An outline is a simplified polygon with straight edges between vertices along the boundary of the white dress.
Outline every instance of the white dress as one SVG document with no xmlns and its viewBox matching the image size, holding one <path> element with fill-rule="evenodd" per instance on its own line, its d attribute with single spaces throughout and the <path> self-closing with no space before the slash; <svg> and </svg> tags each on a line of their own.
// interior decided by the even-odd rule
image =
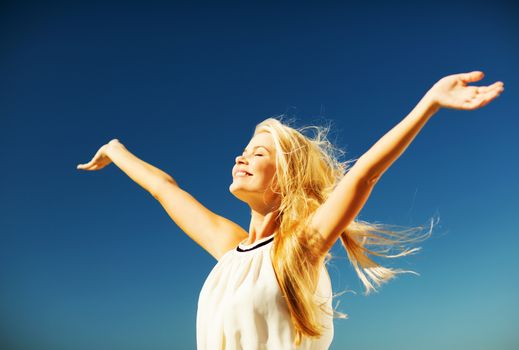
<svg viewBox="0 0 519 350">
<path fill-rule="evenodd" d="M 321 338 L 313 339 L 304 337 L 299 347 L 293 346 L 294 330 L 287 306 L 276 278 L 269 253 L 273 244 L 274 234 L 257 241 L 253 244 L 245 245 L 243 241 L 236 247 L 223 255 L 207 277 L 199 295 L 196 325 L 197 350 L 283 350 L 287 349 L 308 350 L 327 350 L 332 342 L 334 330 L 332 316 L 323 313 L 321 322 L 326 329 Z M 331 282 L 325 266 L 322 267 L 315 295 L 317 301 L 326 302 L 326 306 L 331 311 L 332 293 Z"/>
</svg>

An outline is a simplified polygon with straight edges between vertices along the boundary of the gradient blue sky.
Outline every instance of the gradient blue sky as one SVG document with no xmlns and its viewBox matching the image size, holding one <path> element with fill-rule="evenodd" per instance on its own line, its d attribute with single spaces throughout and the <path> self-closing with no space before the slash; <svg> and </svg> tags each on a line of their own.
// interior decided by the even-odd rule
<svg viewBox="0 0 519 350">
<path fill-rule="evenodd" d="M 250 218 L 248 207 L 229 192 L 233 162 L 250 140 L 255 125 L 267 117 L 284 114 L 296 119 L 296 126 L 332 123 L 331 141 L 347 152 L 342 160 L 357 158 L 407 115 L 424 94 L 441 76 L 481 69 L 487 76 L 475 85 L 488 85 L 501 79 L 506 89 L 494 102 L 476 111 L 440 110 L 380 180 L 358 218 L 363 220 L 406 226 L 426 225 L 434 215 L 441 221 L 418 255 L 383 262 L 388 266 L 414 270 L 421 275 L 403 274 L 367 297 L 339 242 L 331 251 L 336 257 L 329 267 L 334 291 L 355 290 L 338 297 L 338 310 L 349 314 L 349 320 L 335 320 L 335 337 L 330 349 L 516 349 L 519 345 L 518 228 L 518 123 L 519 43 L 518 7 L 510 2 L 434 2 L 415 4 L 321 2 L 203 2 L 135 3 L 34 4 L 4 1 L 0 8 L 0 155 L 1 159 L 0 292 L 0 346 L 2 350 L 26 349 L 80 350 L 195 349 L 196 339 L 196 310 L 199 290 L 216 261 L 178 228 L 156 200 L 113 164 L 98 172 L 77 171 L 76 164 L 89 162 L 99 147 L 115 137 L 140 158 L 164 170 L 208 208 L 248 229 Z"/>
</svg>

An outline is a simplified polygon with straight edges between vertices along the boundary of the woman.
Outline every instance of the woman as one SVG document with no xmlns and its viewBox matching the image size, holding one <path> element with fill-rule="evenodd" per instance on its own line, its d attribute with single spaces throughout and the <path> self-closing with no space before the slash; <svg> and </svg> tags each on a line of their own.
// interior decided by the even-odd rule
<svg viewBox="0 0 519 350">
<path fill-rule="evenodd" d="M 470 110 L 485 106 L 504 90 L 502 82 L 480 87 L 466 85 L 484 78 L 481 71 L 450 75 L 438 81 L 424 96 L 410 114 L 384 136 L 351 167 L 337 161 L 331 145 L 320 128 L 315 138 L 306 137 L 301 132 L 271 117 L 257 125 L 253 136 L 243 154 L 236 158 L 230 192 L 251 207 L 251 220 L 248 232 L 233 222 L 210 211 L 180 187 L 171 176 L 134 156 L 116 139 L 101 147 L 89 163 L 77 165 L 80 170 L 98 170 L 113 162 L 157 199 L 180 228 L 218 261 L 209 275 L 200 293 L 197 318 L 197 349 L 328 349 L 333 337 L 333 317 L 331 285 L 325 265 L 329 259 L 332 246 L 340 238 L 349 258 L 366 289 L 367 294 L 399 273 L 411 272 L 382 267 L 369 258 L 368 254 L 391 258 L 407 255 L 419 249 L 407 249 L 392 255 L 368 249 L 368 244 L 393 248 L 423 238 L 381 229 L 379 225 L 354 220 L 362 208 L 379 178 L 403 152 L 425 124 L 441 107 Z"/>
</svg>

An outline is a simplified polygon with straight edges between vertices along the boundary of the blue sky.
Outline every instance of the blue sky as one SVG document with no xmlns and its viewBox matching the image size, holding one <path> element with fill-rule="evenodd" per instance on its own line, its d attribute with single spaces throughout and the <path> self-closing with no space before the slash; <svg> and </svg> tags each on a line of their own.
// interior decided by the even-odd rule
<svg viewBox="0 0 519 350">
<path fill-rule="evenodd" d="M 1 160 L 0 297 L 0 343 L 2 349 L 86 349 L 194 349 L 196 345 L 196 309 L 199 290 L 216 261 L 178 228 L 156 200 L 113 164 L 98 172 L 78 171 L 75 165 L 88 162 L 100 146 L 117 137 L 133 154 L 169 173 L 185 189 L 207 207 L 249 229 L 249 207 L 228 192 L 234 160 L 251 138 L 255 125 L 266 118 L 283 114 L 295 118 L 297 126 L 332 123 L 331 140 L 346 152 L 343 160 L 357 158 L 409 113 L 423 95 L 440 77 L 479 69 L 487 75 L 475 85 L 488 85 L 499 80 L 505 82 L 505 91 L 493 102 L 478 111 L 440 110 L 380 180 L 358 218 L 363 220 L 412 227 L 426 224 L 435 215 L 441 220 L 419 254 L 383 263 L 388 266 L 415 270 L 420 276 L 403 274 L 367 298 L 339 242 L 332 250 L 335 258 L 328 268 L 335 293 L 349 288 L 357 292 L 340 295 L 338 310 L 349 314 L 349 320 L 335 320 L 335 336 L 331 349 L 512 349 L 519 346 L 518 262 L 514 251 L 519 241 L 516 216 L 518 207 L 518 109 L 519 57 L 517 6 L 509 2 L 434 2 L 415 4 L 325 2 L 241 2 L 87 3 L 77 4 L 6 2 L 0 8 L 0 153 Z"/>
</svg>

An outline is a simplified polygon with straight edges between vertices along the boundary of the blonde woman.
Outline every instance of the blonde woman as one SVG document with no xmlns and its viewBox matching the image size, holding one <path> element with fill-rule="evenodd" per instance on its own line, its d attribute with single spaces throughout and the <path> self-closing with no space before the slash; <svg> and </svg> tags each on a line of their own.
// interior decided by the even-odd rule
<svg viewBox="0 0 519 350">
<path fill-rule="evenodd" d="M 480 108 L 494 99 L 504 90 L 502 82 L 476 87 L 467 84 L 484 78 L 481 71 L 445 76 L 430 88 L 412 111 L 351 166 L 337 160 L 333 147 L 326 138 L 324 128 L 316 127 L 317 135 L 313 138 L 303 135 L 304 128 L 298 130 L 274 118 L 268 118 L 257 125 L 253 136 L 243 153 L 237 157 L 232 171 L 233 181 L 229 188 L 233 195 L 250 206 L 251 219 L 248 231 L 228 219 L 211 212 L 178 185 L 171 176 L 134 156 L 116 139 L 101 147 L 90 162 L 76 167 L 83 170 L 98 170 L 113 162 L 129 176 L 157 199 L 178 226 L 190 237 L 218 261 L 207 278 L 199 295 L 197 319 L 197 346 L 199 350 L 234 349 L 316 349 L 328 349 L 332 341 L 334 311 L 331 305 L 332 293 L 331 284 L 326 268 L 332 246 L 340 238 L 350 260 L 368 293 L 397 274 L 407 271 L 383 267 L 372 260 L 368 255 L 393 258 L 410 254 L 418 249 L 403 249 L 406 244 L 425 238 L 412 234 L 413 230 L 398 232 L 383 229 L 380 225 L 355 220 L 380 177 L 404 151 L 429 119 L 441 108 L 470 110 Z M 400 248 L 398 254 L 386 254 L 390 248 Z M 383 246 L 386 250 L 370 250 L 367 246 Z"/>
</svg>

